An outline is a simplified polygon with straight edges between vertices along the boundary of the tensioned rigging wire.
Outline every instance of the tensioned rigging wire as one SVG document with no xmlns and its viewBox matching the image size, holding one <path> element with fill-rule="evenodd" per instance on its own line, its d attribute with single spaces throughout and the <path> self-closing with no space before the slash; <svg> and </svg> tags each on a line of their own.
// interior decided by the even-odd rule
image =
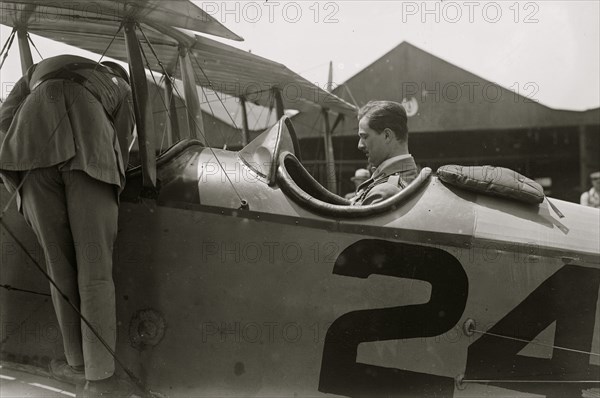
<svg viewBox="0 0 600 398">
<path fill-rule="evenodd" d="M 543 383 L 552 384 L 600 384 L 600 381 L 596 380 L 529 380 L 507 379 L 460 379 L 459 383 L 470 383 L 491 384 L 512 383 L 510 384 L 528 383 L 545 384 Z"/>
<path fill-rule="evenodd" d="M 6 52 L 3 57 L 2 61 L 0 63 L 0 70 L 1 70 L 3 66 L 8 55 L 9 51 L 12 46 L 17 30 L 18 29 L 14 28 L 13 29 L 7 40 L 4 45 L 1 52 L 0 51 L 0 56 L 6 49 Z"/>
<path fill-rule="evenodd" d="M 169 110 L 167 112 L 168 120 L 169 121 L 165 120 L 165 124 L 164 126 L 160 144 L 161 151 L 160 154 L 162 154 L 162 148 L 163 148 L 167 133 L 168 128 L 167 127 L 167 122 L 169 122 L 172 126 L 172 121 L 170 111 L 170 106 L 169 106 Z M 162 75 L 161 79 L 159 81 L 159 85 L 162 85 L 163 81 L 165 85 L 165 88 L 167 84 L 165 80 L 170 79 L 167 75 Z M 173 92 L 171 91 L 170 93 L 168 103 L 171 104 L 173 100 Z M 157 92 L 160 90 L 160 86 L 158 87 L 157 88 Z M 177 117 L 177 115 L 174 116 Z M 166 108 L 166 103 L 165 106 Z"/>
<path fill-rule="evenodd" d="M 147 44 L 155 58 L 158 64 L 162 70 L 164 75 L 169 75 L 164 65 L 160 59 L 152 44 L 146 35 L 141 26 L 141 25 L 136 23 L 136 25 L 142 34 Z M 210 148 L 210 144 L 206 136 L 203 131 L 198 124 L 195 118 L 191 118 L 194 119 L 195 126 L 202 136 L 208 148 Z M 185 98 L 181 93 L 178 88 L 176 84 L 173 84 L 173 88 L 174 90 L 180 98 Z M 184 101 L 183 106 L 189 114 L 189 109 Z M 179 56 L 177 61 L 179 63 Z M 216 157 L 214 153 L 212 154 Z"/>
<path fill-rule="evenodd" d="M 167 120 L 165 120 L 160 142 L 159 147 L 162 154 L 162 149 L 166 136 L 168 122 L 170 123 L 171 118 L 168 109 L 167 111 L 167 106 L 163 98 L 163 102 L 165 106 L 165 111 L 167 114 Z M 152 105 L 155 98 L 160 95 L 162 97 L 160 90 L 162 84 L 165 79 L 165 75 L 161 75 L 161 77 L 158 81 L 154 95 L 151 101 Z M 160 109 L 159 111 L 153 111 L 153 114 L 161 113 Z M 170 104 L 171 99 L 170 97 L 169 102 Z M 154 76 L 153 79 L 154 81 Z"/>
<path fill-rule="evenodd" d="M 159 83 L 158 84 L 154 75 L 154 72 L 150 66 L 150 63 L 142 46 L 141 43 L 139 45 L 142 55 L 146 62 L 146 65 L 149 70 L 154 83 L 157 90 L 155 96 L 152 100 L 157 96 L 159 96 L 166 112 L 168 117 L 168 122 L 171 123 L 172 116 L 170 110 L 165 101 L 162 95 L 158 95 Z M 162 144 L 163 144 L 167 129 L 167 121 L 165 121 L 165 125 L 162 136 L 160 149 L 162 149 Z M 168 75 L 163 74 L 163 78 Z M 172 99 L 172 92 L 171 94 L 170 102 Z M 156 137 L 152 137 L 153 140 Z"/>
<path fill-rule="evenodd" d="M 202 99 L 203 97 L 207 99 L 208 99 L 208 96 L 207 96 L 203 86 L 200 86 L 201 91 L 200 100 L 200 104 L 202 103 Z M 209 102 L 204 102 L 208 105 L 211 115 L 215 118 L 215 114 L 213 109 L 210 103 Z M 221 135 L 225 143 L 226 146 L 227 144 L 227 136 L 226 138 L 222 132 L 221 131 Z M 194 73 L 194 77 L 198 83 L 198 77 L 195 70 L 192 68 Z M 227 108 L 226 111 L 228 113 Z M 202 111 L 201 108 L 200 111 Z"/>
<path fill-rule="evenodd" d="M 21 328 L 28 320 L 32 318 L 34 314 L 35 314 L 42 308 L 43 308 L 48 301 L 48 299 L 45 299 L 39 303 L 34 309 L 27 314 L 21 322 L 19 322 L 19 325 L 17 330 Z M 10 338 L 12 334 L 10 333 L 6 333 L 5 337 L 1 340 L 0 341 L 0 345 L 4 344 Z"/>
<path fill-rule="evenodd" d="M 175 79 L 171 77 L 171 76 L 167 74 L 163 74 L 162 80 L 163 78 L 165 83 L 165 89 L 167 84 L 165 80 L 169 79 L 172 88 L 175 86 Z M 175 104 L 174 108 L 175 114 L 173 115 L 169 113 L 169 121 L 172 127 L 172 120 L 173 116 L 177 121 L 178 115 L 176 110 L 185 107 L 179 107 Z M 169 105 L 170 107 L 174 100 L 176 101 L 175 94 L 174 90 L 171 89 L 169 100 Z M 161 149 L 166 136 L 167 129 L 165 123 L 165 128 L 163 132 L 163 136 L 161 142 Z M 176 70 L 179 64 L 179 57 L 177 57 L 173 70 Z M 177 132 L 178 136 L 179 138 L 179 132 Z M 172 110 L 169 108 L 169 112 Z M 172 130 L 171 133 L 175 133 Z M 161 152 L 161 156 L 162 154 L 165 152 Z"/>
<path fill-rule="evenodd" d="M 206 136 L 198 124 L 196 118 L 190 118 L 193 120 L 197 130 L 201 133 L 207 145 L 207 147 L 215 158 L 219 166 L 224 173 L 233 190 L 242 204 L 244 200 L 239 193 L 232 181 L 230 177 L 224 168 L 225 166 L 219 161 L 215 151 L 210 145 L 208 141 Z M 159 65 L 165 74 L 167 74 L 166 70 L 164 66 L 160 60 L 150 41 L 149 41 L 140 25 L 138 24 L 140 30 L 153 54 L 158 61 Z M 179 91 L 174 84 L 174 89 L 176 90 L 178 95 L 182 98 L 184 98 L 179 92 Z M 184 103 L 185 108 L 189 113 L 188 105 Z"/>
<path fill-rule="evenodd" d="M 258 94 L 267 93 L 271 94 L 273 90 L 270 88 L 266 89 L 258 90 L 247 94 L 246 99 L 247 102 L 256 103 L 256 100 L 252 100 L 248 99 L 249 96 L 253 96 Z M 225 93 L 221 93 L 223 94 L 230 97 L 234 98 L 238 98 L 233 95 L 232 95 Z M 212 103 L 220 101 L 218 100 L 220 99 L 217 99 L 213 100 L 207 101 Z M 217 92 L 217 90 L 214 91 Z"/>
<path fill-rule="evenodd" d="M 9 35 L 9 36 L 5 42 L 5 43 L 0 51 L 0 55 L 2 55 L 6 49 L 11 38 L 16 33 L 17 29 L 15 28 L 14 27 Z"/>
<path fill-rule="evenodd" d="M 116 353 L 102 337 L 99 333 L 81 312 L 79 308 L 72 303 L 68 297 L 59 287 L 53 279 L 33 257 L 18 239 L 4 221 L 0 219 L 0 223 L 8 234 L 25 253 L 35 266 L 46 278 L 59 294 L 63 300 L 68 303 L 71 308 L 75 311 L 80 318 L 105 348 L 114 359 L 117 364 L 119 364 L 135 384 L 143 391 L 150 394 L 150 393 L 143 384 L 132 371 L 130 371 L 124 363 L 117 357 Z"/>
<path fill-rule="evenodd" d="M 44 296 L 51 297 L 51 295 L 47 293 L 39 292 L 27 289 L 15 287 L 11 286 L 13 285 L 4 284 L 0 284 L 0 288 L 1 287 L 9 291 L 16 291 L 30 294 Z"/>
<path fill-rule="evenodd" d="M 193 52 L 192 51 L 192 55 L 193 55 L 197 65 L 200 70 L 204 75 L 204 76 L 209 83 L 212 89 L 212 84 L 206 75 L 206 74 L 200 65 L 199 61 L 198 60 Z M 314 129 L 316 122 L 320 119 L 321 115 L 319 113 L 319 115 L 315 120 L 315 121 L 311 127 L 311 130 Z M 348 93 L 349 91 L 350 96 L 356 104 L 356 102 L 351 93 L 350 93 L 348 88 L 347 87 Z M 269 108 L 269 117 L 270 117 L 272 109 L 273 108 Z M 267 91 L 271 92 L 271 90 L 260 90 L 263 91 Z M 318 150 L 320 147 L 320 143 L 321 141 L 319 139 L 319 145 Z M 221 99 L 217 95 L 217 98 Z M 274 99 L 275 98 L 270 99 L 273 101 Z M 258 123 L 258 120 L 255 122 Z M 235 126 L 235 121 L 234 124 Z"/>
<path fill-rule="evenodd" d="M 258 116 L 254 121 L 253 131 L 254 130 L 258 129 L 257 128 L 258 123 L 260 122 L 260 118 L 264 112 L 265 108 L 266 110 L 267 108 L 263 106 L 261 106 L 260 112 Z M 256 115 L 252 109 L 253 115 L 254 116 Z M 268 114 L 267 116 L 269 116 Z M 268 122 L 267 123 L 268 125 Z"/>
<path fill-rule="evenodd" d="M 35 49 L 40 58 L 43 60 L 44 58 L 41 54 L 37 47 L 33 41 L 29 33 L 27 33 L 27 36 L 28 40 L 32 45 Z"/>
<path fill-rule="evenodd" d="M 344 83 L 343 85 L 346 90 L 348 93 L 352 101 L 357 108 L 359 108 L 358 104 L 356 100 L 352 94 L 350 89 L 347 84 Z"/>
<path fill-rule="evenodd" d="M 194 59 L 198 67 L 202 73 L 209 84 L 211 90 L 212 90 L 226 112 L 230 119 L 234 128 L 239 131 L 239 128 L 220 97 L 214 87 L 212 83 L 201 66 L 196 56 L 193 51 L 189 51 Z M 229 142 L 231 135 L 225 138 L 225 145 Z M 196 72 L 194 68 L 194 73 L 197 79 Z M 208 104 L 212 113 L 212 107 Z"/>
<path fill-rule="evenodd" d="M 209 85 L 209 86 L 214 93 L 217 98 L 225 109 L 226 109 L 224 104 L 217 91 L 211 81 L 206 74 L 204 70 L 201 66 L 196 56 L 193 51 L 190 51 L 190 52 L 196 63 L 200 71 L 201 71 Z M 228 111 L 227 113 L 231 120 L 233 125 L 236 129 L 238 129 L 237 125 L 231 116 L 231 115 Z M 194 69 L 194 73 L 196 73 L 195 71 Z"/>
<path fill-rule="evenodd" d="M 532 383 L 541 384 L 545 383 L 552 384 L 600 384 L 600 381 L 596 380 L 529 380 L 507 379 L 461 379 L 458 383 L 479 383 L 483 384 L 504 383 Z"/>
<path fill-rule="evenodd" d="M 567 351 L 577 353 L 588 355 L 596 356 L 600 357 L 600 353 L 590 352 L 574 349 L 536 341 L 537 340 L 528 340 L 520 338 L 489 332 L 479 330 L 472 328 L 471 331 L 475 333 L 488 335 L 499 338 L 528 343 L 541 346 L 548 347 L 555 349 Z"/>
</svg>

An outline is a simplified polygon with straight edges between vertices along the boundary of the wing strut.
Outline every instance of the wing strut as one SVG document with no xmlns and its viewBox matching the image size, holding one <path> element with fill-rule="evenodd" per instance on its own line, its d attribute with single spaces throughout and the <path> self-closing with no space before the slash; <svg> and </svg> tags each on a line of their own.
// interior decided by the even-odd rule
<svg viewBox="0 0 600 398">
<path fill-rule="evenodd" d="M 240 97 L 240 104 L 242 112 L 242 146 L 246 147 L 250 141 L 248 121 L 247 112 L 246 101 L 245 97 L 241 96 Z"/>
<path fill-rule="evenodd" d="M 344 115 L 345 114 L 339 113 L 331 129 L 331 133 L 333 134 L 333 133 L 339 124 L 344 121 Z"/>
<path fill-rule="evenodd" d="M 28 38 L 28 33 L 26 28 L 22 27 L 17 29 L 17 33 L 21 64 L 22 70 L 22 74 L 25 75 L 27 71 L 33 64 L 33 60 L 30 46 Z"/>
<path fill-rule="evenodd" d="M 124 23 L 124 33 L 128 58 L 131 71 L 131 75 L 133 94 L 135 99 L 134 103 L 137 131 L 139 139 L 142 174 L 142 181 L 144 189 L 154 191 L 156 188 L 156 169 L 154 124 L 152 110 L 148 95 L 147 81 L 139 43 L 135 30 L 135 21 L 129 20 Z"/>
<path fill-rule="evenodd" d="M 202 113 L 200 106 L 200 102 L 197 88 L 193 68 L 189 54 L 189 49 L 180 45 L 179 52 L 181 75 L 184 87 L 185 100 L 187 105 L 188 121 L 190 134 L 190 138 L 200 139 L 206 146 Z"/>
<path fill-rule="evenodd" d="M 276 110 L 277 114 L 277 118 L 280 119 L 284 116 L 284 107 L 282 95 L 280 88 L 274 87 L 272 90 L 275 100 Z"/>
<path fill-rule="evenodd" d="M 324 120 L 324 125 L 325 133 L 324 137 L 325 153 L 326 175 L 326 181 L 328 190 L 333 193 L 337 193 L 337 180 L 335 170 L 335 163 L 332 139 L 332 130 L 330 127 L 329 116 L 329 112 L 327 108 L 322 108 L 322 113 Z"/>
</svg>

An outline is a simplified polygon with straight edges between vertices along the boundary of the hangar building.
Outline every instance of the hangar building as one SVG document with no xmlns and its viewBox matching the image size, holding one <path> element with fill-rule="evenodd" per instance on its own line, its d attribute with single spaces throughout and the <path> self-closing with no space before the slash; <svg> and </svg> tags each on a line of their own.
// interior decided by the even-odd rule
<svg viewBox="0 0 600 398">
<path fill-rule="evenodd" d="M 435 56 L 407 42 L 403 42 L 344 83 L 334 89 L 334 94 L 360 107 L 372 99 L 387 99 L 404 103 L 409 115 L 409 142 L 410 150 L 418 164 L 436 169 L 443 164 L 482 165 L 487 164 L 511 168 L 542 183 L 550 196 L 578 203 L 580 193 L 589 188 L 589 173 L 600 168 L 600 108 L 580 112 L 552 109 L 536 101 L 537 85 L 533 82 L 521 82 L 508 89 L 498 85 Z M 367 167 L 365 157 L 357 148 L 357 120 L 343 120 L 332 133 L 338 193 L 343 194 L 354 190 L 350 178 L 357 168 Z M 324 130 L 323 115 L 318 113 L 300 113 L 292 119 L 300 138 L 304 164 L 322 183 L 326 185 Z"/>
</svg>

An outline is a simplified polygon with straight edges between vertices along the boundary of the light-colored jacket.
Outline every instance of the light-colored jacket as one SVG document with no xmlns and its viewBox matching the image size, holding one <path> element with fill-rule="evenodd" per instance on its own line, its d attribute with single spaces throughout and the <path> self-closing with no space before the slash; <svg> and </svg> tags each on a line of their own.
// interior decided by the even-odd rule
<svg viewBox="0 0 600 398">
<path fill-rule="evenodd" d="M 580 204 L 585 206 L 597 208 L 600 208 L 600 195 L 598 191 L 593 187 L 588 191 L 584 192 L 580 197 Z"/>
</svg>

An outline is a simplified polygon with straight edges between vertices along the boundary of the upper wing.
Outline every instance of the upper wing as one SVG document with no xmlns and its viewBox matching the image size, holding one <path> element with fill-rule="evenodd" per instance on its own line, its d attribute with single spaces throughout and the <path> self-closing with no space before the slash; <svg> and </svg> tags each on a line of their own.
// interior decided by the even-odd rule
<svg viewBox="0 0 600 398">
<path fill-rule="evenodd" d="M 132 18 L 142 23 L 157 24 L 187 29 L 235 40 L 242 41 L 241 37 L 232 32 L 203 10 L 187 0 L 98 0 L 91 2 L 72 0 L 62 0 L 58 2 L 50 2 L 46 0 L 13 0 L 1 2 L 1 23 L 10 26 L 23 26 L 38 34 L 47 29 L 62 29 L 71 33 L 86 32 L 94 33 L 94 29 L 91 25 L 101 24 L 116 27 L 124 18 Z"/>
<path fill-rule="evenodd" d="M 265 106 L 270 106 L 272 87 L 281 90 L 285 108 L 306 111 L 318 107 L 327 108 L 336 113 L 355 114 L 355 107 L 313 84 L 283 65 L 205 37 L 193 35 L 178 28 L 184 28 L 228 38 L 241 39 L 220 24 L 202 10 L 187 0 L 169 0 L 164 7 L 158 0 L 116 1 L 105 0 L 97 2 L 60 1 L 57 6 L 47 5 L 41 0 L 2 1 L 2 14 L 1 23 L 10 26 L 25 26 L 28 31 L 47 38 L 100 54 L 106 52 L 106 56 L 127 62 L 127 55 L 124 38 L 120 35 L 115 35 L 123 18 L 133 18 L 141 24 L 144 32 L 167 72 L 173 77 L 180 78 L 178 63 L 179 47 L 182 45 L 191 49 L 192 62 L 198 84 L 235 97 L 244 96 L 248 101 Z M 164 71 L 143 36 L 138 31 L 138 37 L 148 58 L 150 69 L 159 73 Z"/>
</svg>

